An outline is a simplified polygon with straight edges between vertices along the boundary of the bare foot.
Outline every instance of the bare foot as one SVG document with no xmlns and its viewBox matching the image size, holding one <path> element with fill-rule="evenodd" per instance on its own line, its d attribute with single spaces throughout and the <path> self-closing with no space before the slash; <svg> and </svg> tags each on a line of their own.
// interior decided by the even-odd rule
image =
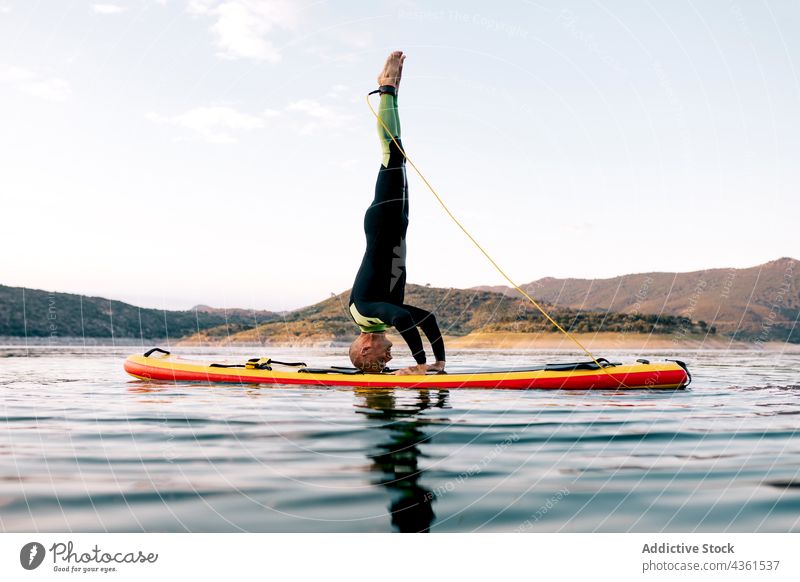
<svg viewBox="0 0 800 582">
<path fill-rule="evenodd" d="M 395 371 L 395 375 L 425 375 L 428 369 L 428 365 L 424 364 L 417 364 L 417 365 L 405 368 L 400 369 Z"/>
<path fill-rule="evenodd" d="M 402 75 L 403 63 L 406 57 L 401 51 L 394 51 L 389 55 L 381 72 L 377 78 L 379 86 L 388 85 L 398 88 Z"/>
<path fill-rule="evenodd" d="M 434 364 L 428 365 L 428 371 L 430 371 L 443 372 L 445 368 L 446 362 L 444 361 L 436 361 Z"/>
</svg>

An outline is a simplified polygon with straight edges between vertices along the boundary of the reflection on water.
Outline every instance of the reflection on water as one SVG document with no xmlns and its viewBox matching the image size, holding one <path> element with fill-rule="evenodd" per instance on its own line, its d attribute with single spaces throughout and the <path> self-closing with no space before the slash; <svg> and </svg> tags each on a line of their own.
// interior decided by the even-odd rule
<svg viewBox="0 0 800 582">
<path fill-rule="evenodd" d="M 695 380 L 690 390 L 671 392 L 592 392 L 449 390 L 377 390 L 189 384 L 150 384 L 128 378 L 120 366 L 129 349 L 21 348 L 0 350 L 0 531 L 241 531 L 388 532 L 501 531 L 505 532 L 800 531 L 800 354 L 770 351 L 605 353 L 616 360 L 675 358 L 689 361 Z M 574 354 L 543 352 L 474 352 L 454 353 L 452 365 L 519 366 L 574 359 Z M 272 349 L 268 355 L 287 360 L 302 356 L 317 365 L 342 364 L 343 354 L 333 350 L 312 353 Z M 237 348 L 226 356 L 252 356 L 253 351 Z"/>
<path fill-rule="evenodd" d="M 379 390 L 355 389 L 359 401 L 356 405 L 358 411 L 373 420 L 379 421 L 386 434 L 387 439 L 376 446 L 377 452 L 368 456 L 373 462 L 371 469 L 381 475 L 374 483 L 386 488 L 391 495 L 390 511 L 392 524 L 399 532 L 429 532 L 435 516 L 432 506 L 434 497 L 431 491 L 420 485 L 423 472 L 419 467 L 420 445 L 429 440 L 420 428 L 424 422 L 418 417 L 419 413 L 432 407 L 442 409 L 446 408 L 449 391 L 445 390 L 431 391 L 427 390 L 411 391 L 413 400 L 405 406 L 398 406 L 394 390 Z"/>
</svg>

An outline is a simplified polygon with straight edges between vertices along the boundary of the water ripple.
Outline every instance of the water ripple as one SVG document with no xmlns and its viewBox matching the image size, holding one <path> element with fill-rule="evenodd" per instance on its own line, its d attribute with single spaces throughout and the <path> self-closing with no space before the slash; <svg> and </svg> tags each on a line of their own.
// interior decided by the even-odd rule
<svg viewBox="0 0 800 582">
<path fill-rule="evenodd" d="M 154 384 L 128 379 L 120 368 L 128 348 L 58 348 L 0 349 L 3 367 L 0 383 L 0 528 L 10 531 L 800 531 L 800 401 L 796 400 L 800 354 L 771 352 L 611 353 L 614 360 L 681 358 L 690 362 L 695 380 L 691 390 L 672 392 L 576 392 L 464 390 L 367 390 L 347 388 L 250 387 L 197 384 Z M 453 354 L 453 364 L 494 366 L 573 358 L 574 354 L 551 352 L 466 352 Z M 345 364 L 341 352 L 270 349 L 273 358 L 307 357 L 320 365 Z M 197 350 L 218 357 L 240 357 L 253 351 L 232 349 L 225 352 Z"/>
</svg>

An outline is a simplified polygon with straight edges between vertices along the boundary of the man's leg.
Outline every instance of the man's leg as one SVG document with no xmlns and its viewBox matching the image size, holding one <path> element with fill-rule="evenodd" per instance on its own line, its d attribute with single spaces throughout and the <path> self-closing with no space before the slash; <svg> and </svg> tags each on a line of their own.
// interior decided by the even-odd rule
<svg viewBox="0 0 800 582">
<path fill-rule="evenodd" d="M 384 162 L 380 168 L 375 187 L 375 194 L 370 215 L 367 221 L 369 231 L 380 232 L 385 236 L 392 232 L 396 240 L 388 244 L 382 259 L 389 263 L 384 267 L 390 269 L 387 289 L 381 290 L 381 294 L 386 293 L 385 298 L 387 302 L 401 306 L 404 302 L 406 275 L 406 231 L 409 219 L 408 192 L 405 159 L 397 145 L 382 131 L 385 149 L 389 153 L 384 155 Z M 390 108 L 392 95 L 382 95 L 381 118 L 396 118 L 396 101 L 393 109 Z M 400 142 L 399 121 L 395 124 L 388 124 L 390 128 L 396 129 L 395 139 Z"/>
<path fill-rule="evenodd" d="M 406 249 L 405 238 L 408 222 L 407 185 L 404 157 L 392 138 L 400 141 L 400 129 L 396 96 L 384 93 L 380 99 L 378 131 L 384 156 L 376 181 L 373 201 L 365 216 L 365 232 L 367 239 L 367 251 L 354 284 L 352 298 L 373 297 L 399 305 L 403 305 L 406 276 Z M 402 52 L 396 51 L 388 59 L 380 77 L 398 82 L 401 70 Z"/>
</svg>

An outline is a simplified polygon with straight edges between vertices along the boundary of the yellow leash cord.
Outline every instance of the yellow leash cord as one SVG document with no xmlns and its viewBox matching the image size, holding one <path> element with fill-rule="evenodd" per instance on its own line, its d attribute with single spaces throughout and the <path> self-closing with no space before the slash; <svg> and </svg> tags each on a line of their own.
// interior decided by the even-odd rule
<svg viewBox="0 0 800 582">
<path fill-rule="evenodd" d="M 372 113 L 385 130 L 404 157 L 412 167 L 435 197 L 446 213 L 510 285 L 520 293 L 538 309 L 554 326 L 571 340 L 602 370 L 611 375 L 598 361 L 592 353 L 576 338 L 561 326 L 545 309 L 541 307 L 537 301 L 511 279 L 506 273 L 452 213 L 442 199 L 414 163 L 407 155 L 373 107 L 367 94 L 366 101 Z M 622 381 L 617 379 L 623 387 L 627 387 Z"/>
</svg>

